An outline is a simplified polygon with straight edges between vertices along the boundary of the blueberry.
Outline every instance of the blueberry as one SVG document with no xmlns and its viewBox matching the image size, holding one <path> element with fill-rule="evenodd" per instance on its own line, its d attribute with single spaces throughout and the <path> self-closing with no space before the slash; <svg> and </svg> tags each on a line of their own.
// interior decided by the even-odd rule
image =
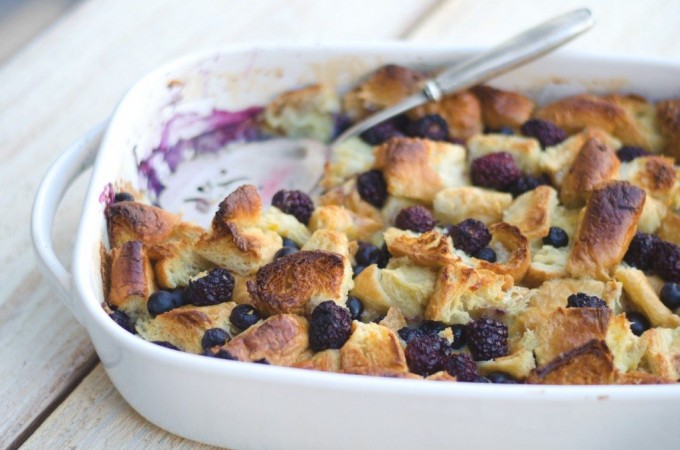
<svg viewBox="0 0 680 450">
<path fill-rule="evenodd" d="M 426 335 L 437 335 L 448 326 L 442 322 L 438 321 L 428 320 L 424 320 L 418 328 Z"/>
<path fill-rule="evenodd" d="M 627 312 L 626 317 L 630 323 L 630 328 L 633 333 L 637 336 L 642 335 L 645 331 L 649 329 L 651 325 L 648 319 L 643 315 L 639 313 L 635 312 Z"/>
<path fill-rule="evenodd" d="M 274 254 L 274 260 L 277 260 L 282 257 L 290 255 L 299 251 L 298 249 L 294 247 L 285 246 L 280 249 Z"/>
<path fill-rule="evenodd" d="M 219 349 L 216 353 L 210 353 L 209 357 L 210 356 L 220 359 L 231 360 L 236 360 L 236 358 L 227 351 L 223 349 Z"/>
<path fill-rule="evenodd" d="M 368 266 L 372 264 L 377 264 L 383 256 L 381 251 L 379 248 L 372 244 L 364 242 L 359 242 L 357 250 L 355 254 L 355 259 L 358 265 Z"/>
<path fill-rule="evenodd" d="M 258 322 L 261 318 L 260 314 L 253 306 L 246 304 L 240 304 L 233 308 L 229 319 L 231 323 L 243 331 Z"/>
<path fill-rule="evenodd" d="M 352 320 L 359 320 L 361 315 L 364 310 L 364 306 L 362 302 L 356 297 L 352 296 L 348 296 L 346 303 L 346 307 L 349 309 Z"/>
<path fill-rule="evenodd" d="M 184 305 L 185 301 L 183 291 L 179 290 L 169 291 L 159 290 L 151 295 L 147 303 L 147 309 L 150 315 L 153 317 Z"/>
<path fill-rule="evenodd" d="M 153 344 L 166 348 L 180 351 L 180 349 L 174 345 L 169 342 L 165 341 L 152 341 Z"/>
<path fill-rule="evenodd" d="M 357 277 L 365 268 L 365 266 L 361 265 L 356 265 L 353 269 L 353 277 Z"/>
<path fill-rule="evenodd" d="M 569 241 L 569 238 L 566 232 L 562 228 L 558 227 L 550 227 L 549 232 L 543 239 L 543 244 L 552 246 L 556 248 L 559 248 L 567 246 Z"/>
<path fill-rule="evenodd" d="M 449 130 L 447 122 L 441 115 L 435 114 L 431 114 L 415 120 L 407 125 L 407 133 L 412 137 L 422 138 L 437 141 L 447 141 L 449 138 Z"/>
<path fill-rule="evenodd" d="M 360 134 L 360 138 L 370 145 L 376 146 L 394 137 L 403 137 L 404 135 L 400 128 L 405 119 L 403 116 L 394 118 L 376 125 Z"/>
<path fill-rule="evenodd" d="M 486 376 L 491 383 L 500 384 L 517 384 L 518 382 L 511 376 L 504 372 L 496 371 L 490 373 Z"/>
<path fill-rule="evenodd" d="M 485 247 L 473 254 L 473 257 L 490 262 L 490 263 L 494 263 L 497 261 L 497 257 L 496 252 L 492 249 L 488 247 Z"/>
<path fill-rule="evenodd" d="M 282 239 L 283 247 L 289 247 L 297 249 L 299 249 L 298 245 L 293 241 L 292 240 L 287 238 L 284 238 Z"/>
<path fill-rule="evenodd" d="M 114 322 L 127 331 L 133 334 L 136 334 L 136 330 L 131 320 L 128 315 L 124 312 L 120 310 L 117 310 L 112 312 L 109 316 Z"/>
<path fill-rule="evenodd" d="M 461 324 L 455 324 L 451 326 L 451 328 L 453 333 L 454 339 L 451 345 L 451 349 L 459 349 L 463 347 L 466 343 L 466 326 Z"/>
<path fill-rule="evenodd" d="M 672 311 L 680 307 L 680 283 L 666 283 L 663 287 L 660 292 L 660 298 L 664 305 Z"/>
<path fill-rule="evenodd" d="M 126 201 L 134 201 L 134 196 L 131 194 L 127 192 L 120 192 L 115 194 L 114 199 L 114 203 Z"/>
<path fill-rule="evenodd" d="M 270 365 L 269 361 L 265 358 L 263 358 L 259 359 L 252 362 L 258 364 Z"/>
<path fill-rule="evenodd" d="M 220 328 L 213 328 L 207 330 L 202 338 L 201 343 L 203 349 L 208 349 L 215 346 L 221 346 L 225 344 L 230 337 L 228 333 L 224 330 Z"/>
<path fill-rule="evenodd" d="M 381 255 L 379 260 L 377 264 L 379 268 L 384 268 L 387 266 L 392 255 L 390 253 L 386 243 L 385 242 L 381 248 Z"/>
<path fill-rule="evenodd" d="M 638 147 L 630 146 L 624 146 L 617 150 L 616 154 L 618 158 L 622 162 L 628 162 L 640 157 L 652 155 L 642 148 Z"/>
<path fill-rule="evenodd" d="M 485 128 L 484 133 L 487 134 L 495 134 L 510 135 L 514 135 L 514 131 L 511 127 L 507 126 L 501 126 L 500 128 L 496 129 L 491 129 Z"/>
</svg>

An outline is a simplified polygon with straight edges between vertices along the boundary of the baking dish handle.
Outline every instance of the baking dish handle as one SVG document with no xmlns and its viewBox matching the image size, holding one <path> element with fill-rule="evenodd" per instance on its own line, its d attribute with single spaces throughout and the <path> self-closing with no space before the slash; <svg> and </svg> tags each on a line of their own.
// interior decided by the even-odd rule
<svg viewBox="0 0 680 450">
<path fill-rule="evenodd" d="M 33 243 L 38 259 L 40 267 L 52 287 L 58 291 L 59 295 L 75 317 L 82 324 L 81 316 L 74 306 L 74 297 L 72 291 L 72 277 L 56 256 L 53 245 L 52 232 L 55 215 L 63 196 L 68 188 L 80 174 L 93 165 L 103 134 L 109 121 L 105 121 L 90 130 L 67 149 L 49 168 L 38 189 L 33 205 L 31 221 L 31 230 Z"/>
</svg>

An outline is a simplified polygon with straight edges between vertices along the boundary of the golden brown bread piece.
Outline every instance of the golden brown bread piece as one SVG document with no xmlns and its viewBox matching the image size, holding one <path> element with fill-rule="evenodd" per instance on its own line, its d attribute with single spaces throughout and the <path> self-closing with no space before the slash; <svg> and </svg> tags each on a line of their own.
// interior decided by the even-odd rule
<svg viewBox="0 0 680 450">
<path fill-rule="evenodd" d="M 468 91 L 463 91 L 452 94 L 447 94 L 440 100 L 436 102 L 431 102 L 412 110 L 408 113 L 411 118 L 418 118 L 432 114 L 439 114 L 444 118 L 448 125 L 450 136 L 461 139 L 466 140 L 474 135 L 481 133 L 483 129 L 482 116 L 482 112 L 479 100 L 473 94 Z"/>
<path fill-rule="evenodd" d="M 295 137 L 306 137 L 324 141 L 330 140 L 334 131 L 335 123 L 334 114 L 338 112 L 340 107 L 339 99 L 333 90 L 318 84 L 314 84 L 306 87 L 285 92 L 280 95 L 269 103 L 262 114 L 263 124 L 269 130 L 281 135 Z"/>
<path fill-rule="evenodd" d="M 340 372 L 341 368 L 340 353 L 338 349 L 329 349 L 314 353 L 311 357 L 303 359 L 303 360 L 293 364 L 293 367 L 307 369 L 324 371 L 329 372 Z"/>
<path fill-rule="evenodd" d="M 318 206 L 326 206 L 331 205 L 342 206 L 348 209 L 357 215 L 371 219 L 379 223 L 383 222 L 381 211 L 379 209 L 363 200 L 359 194 L 357 188 L 357 183 L 356 178 L 352 178 L 341 185 L 327 191 L 318 198 Z"/>
<path fill-rule="evenodd" d="M 589 199 L 581 222 L 579 226 L 567 267 L 568 272 L 575 277 L 588 277 L 605 280 L 609 277 L 610 270 L 620 262 L 628 248 L 636 229 L 645 201 L 645 191 L 626 182 L 613 181 L 596 190 Z"/>
<path fill-rule="evenodd" d="M 512 305 L 507 303 L 506 291 L 510 289 L 513 284 L 512 277 L 508 275 L 500 275 L 488 270 L 471 268 L 462 263 L 444 266 L 438 273 L 433 293 L 429 300 L 424 315 L 426 319 L 440 321 L 451 324 L 465 324 L 471 320 L 470 312 L 485 308 L 509 309 Z"/>
<path fill-rule="evenodd" d="M 509 136 L 500 134 L 479 134 L 468 139 L 467 144 L 469 160 L 471 161 L 492 153 L 505 152 L 511 155 L 521 171 L 527 173 L 537 176 L 541 174 L 541 166 L 543 153 L 540 144 L 537 139 L 514 135 Z"/>
<path fill-rule="evenodd" d="M 153 270 L 145 247 L 141 241 L 129 241 L 111 250 L 110 281 L 110 289 L 108 295 L 108 304 L 117 309 L 121 309 L 129 315 L 133 320 L 148 315 L 146 304 L 150 295 L 156 290 Z"/>
<path fill-rule="evenodd" d="M 657 122 L 664 140 L 664 152 L 680 161 L 680 98 L 675 99 L 670 99 L 659 102 L 656 106 L 656 116 Z"/>
<path fill-rule="evenodd" d="M 522 281 L 522 284 L 529 287 L 536 287 L 541 286 L 546 281 L 569 277 L 566 268 L 569 256 L 569 247 L 556 248 L 550 245 L 544 245 L 533 251 L 531 263 Z"/>
<path fill-rule="evenodd" d="M 539 345 L 534 351 L 538 365 L 542 366 L 548 363 L 560 355 L 583 345 L 591 340 L 605 340 L 612 311 L 607 308 L 564 308 L 560 307 L 553 311 L 539 326 L 537 333 Z"/>
<path fill-rule="evenodd" d="M 272 231 L 284 238 L 288 238 L 300 246 L 304 245 L 309 239 L 311 234 L 305 225 L 298 221 L 296 217 L 290 214 L 287 214 L 272 205 L 260 218 L 256 226 L 265 231 Z"/>
<path fill-rule="evenodd" d="M 583 345 L 561 355 L 546 365 L 535 369 L 526 379 L 526 384 L 587 385 L 601 385 L 614 383 L 616 379 L 616 371 L 613 365 L 612 357 L 605 343 L 598 340 L 592 340 Z"/>
<path fill-rule="evenodd" d="M 624 372 L 618 372 L 616 376 L 616 384 L 635 385 L 658 384 L 670 384 L 675 382 L 675 380 L 668 379 L 663 377 L 651 374 L 642 371 Z"/>
<path fill-rule="evenodd" d="M 190 223 L 182 222 L 175 227 L 169 242 L 155 246 L 153 251 L 159 255 L 154 266 L 157 282 L 162 289 L 174 289 L 181 286 L 186 286 L 191 278 L 201 272 L 211 268 L 212 264 L 197 253 L 194 248 L 199 239 L 204 232 L 202 228 Z"/>
<path fill-rule="evenodd" d="M 395 333 L 388 328 L 374 323 L 365 324 L 354 320 L 352 324 L 352 333 L 349 339 L 340 350 L 341 366 L 343 371 L 351 373 L 368 373 L 365 371 L 388 370 L 399 372 L 407 372 L 408 368 L 403 350 Z"/>
<path fill-rule="evenodd" d="M 531 254 L 527 238 L 523 235 L 517 227 L 504 222 L 500 222 L 489 226 L 489 232 L 491 233 L 492 239 L 489 245 L 497 254 L 497 262 L 493 263 L 483 260 L 476 260 L 476 265 L 483 269 L 489 270 L 501 275 L 511 275 L 516 284 L 522 280 L 528 269 L 531 261 Z"/>
<path fill-rule="evenodd" d="M 504 210 L 509 207 L 513 200 L 512 196 L 507 193 L 503 193 L 471 186 L 464 186 L 444 189 L 436 194 L 433 201 L 434 214 L 436 219 L 445 223 L 457 224 L 466 219 L 473 218 L 488 225 L 502 220 Z"/>
<path fill-rule="evenodd" d="M 304 353 L 309 349 L 308 332 L 308 323 L 306 319 L 297 315 L 289 314 L 277 314 L 249 328 L 236 336 L 221 348 L 226 351 L 238 361 L 256 361 L 264 359 L 271 364 L 276 365 L 289 366 L 297 362 Z"/>
<path fill-rule="evenodd" d="M 300 251 L 280 258 L 260 268 L 257 272 L 255 280 L 247 282 L 248 290 L 258 310 L 268 315 L 283 313 L 292 313 L 304 315 L 320 301 L 332 300 L 343 305 L 346 299 L 347 293 L 352 284 L 351 275 L 351 268 L 347 259 L 338 254 L 324 251 Z"/>
<path fill-rule="evenodd" d="M 643 333 L 640 338 L 641 344 L 645 350 L 640 366 L 644 370 L 660 377 L 671 380 L 676 381 L 680 380 L 680 328 L 669 329 L 667 328 L 652 328 Z"/>
<path fill-rule="evenodd" d="M 536 367 L 535 359 L 532 352 L 527 350 L 520 350 L 506 356 L 487 361 L 482 361 L 476 362 L 481 375 L 485 376 L 490 373 L 497 371 L 504 372 L 519 380 L 526 378 Z"/>
<path fill-rule="evenodd" d="M 676 327 L 680 326 L 680 316 L 676 315 L 662 303 L 654 289 L 643 272 L 635 268 L 619 266 L 614 273 L 615 278 L 623 284 L 623 288 L 629 301 L 635 309 L 643 312 L 653 326 L 672 327 Z"/>
<path fill-rule="evenodd" d="M 105 210 L 107 222 L 109 240 L 111 248 L 119 247 L 125 242 L 137 240 L 149 245 L 163 243 L 170 238 L 174 227 L 180 220 L 178 216 L 160 208 L 133 201 L 124 201 L 111 204 Z"/>
<path fill-rule="evenodd" d="M 408 325 L 403 314 L 399 308 L 392 306 L 388 310 L 384 318 L 380 320 L 379 325 L 384 326 L 390 329 L 395 332 L 404 327 Z"/>
<path fill-rule="evenodd" d="M 212 222 L 211 231 L 202 236 L 195 246 L 197 252 L 204 258 L 212 263 L 244 276 L 254 273 L 258 268 L 273 258 L 274 254 L 282 245 L 282 239 L 276 232 L 263 230 L 257 227 L 261 214 L 262 209 L 261 200 L 255 187 L 251 185 L 243 185 L 230 194 L 221 202 Z"/>
<path fill-rule="evenodd" d="M 369 76 L 363 83 L 346 94 L 343 99 L 343 110 L 352 120 L 359 120 L 377 111 L 393 105 L 419 90 L 424 76 L 415 70 L 393 64 L 389 64 L 382 67 Z"/>
<path fill-rule="evenodd" d="M 532 112 L 535 106 L 534 102 L 525 96 L 517 92 L 497 89 L 490 86 L 481 85 L 473 88 L 472 92 L 480 102 L 483 122 L 486 127 L 492 129 L 498 129 L 505 126 L 517 129 L 530 118 Z"/>
<path fill-rule="evenodd" d="M 309 221 L 309 229 L 314 232 L 325 229 L 343 233 L 350 239 L 355 240 L 361 239 L 374 233 L 380 230 L 383 226 L 382 221 L 359 215 L 344 207 L 335 205 L 329 205 L 316 207 Z"/>
<path fill-rule="evenodd" d="M 582 94 L 560 99 L 536 111 L 535 117 L 553 122 L 571 134 L 587 127 L 599 128 L 621 140 L 625 145 L 638 146 L 649 149 L 653 143 L 645 133 L 645 129 L 635 119 L 632 113 L 625 108 L 617 101 L 589 94 Z"/>
<path fill-rule="evenodd" d="M 388 192 L 392 195 L 418 200 L 429 203 L 440 190 L 449 187 L 461 186 L 465 184 L 464 172 L 466 171 L 465 154 L 465 149 L 461 146 L 443 142 L 420 139 L 402 138 L 397 137 L 389 140 L 375 149 L 375 163 L 374 168 L 382 170 L 387 186 Z"/>
<path fill-rule="evenodd" d="M 521 233 L 530 241 L 544 237 L 548 234 L 551 223 L 551 216 L 557 205 L 557 193 L 553 187 L 542 185 L 519 196 L 513 202 L 503 213 L 503 221 L 517 227 Z"/>
<path fill-rule="evenodd" d="M 444 371 L 440 371 L 426 377 L 425 378 L 426 380 L 435 381 L 445 381 L 456 382 L 457 378 L 456 377 L 449 374 L 448 372 Z"/>
<path fill-rule="evenodd" d="M 645 350 L 644 346 L 640 345 L 640 338 L 632 333 L 629 322 L 624 312 L 615 316 L 610 319 L 605 342 L 613 356 L 613 362 L 618 371 L 625 372 L 636 370 L 639 364 Z"/>
<path fill-rule="evenodd" d="M 565 206 L 573 208 L 583 206 L 594 189 L 603 183 L 615 178 L 618 172 L 620 162 L 613 149 L 606 144 L 594 138 L 590 138 L 585 142 L 563 180 L 560 193 L 560 200 Z"/>
<path fill-rule="evenodd" d="M 350 293 L 362 300 L 366 309 L 365 314 L 372 314 L 377 315 L 386 313 L 391 306 L 397 306 L 407 318 L 415 318 L 421 316 L 424 309 L 433 291 L 436 275 L 432 269 L 414 265 L 408 258 L 391 258 L 387 268 L 380 269 L 374 264 L 367 267 L 354 279 L 354 287 Z"/>
<path fill-rule="evenodd" d="M 301 250 L 308 251 L 321 250 L 338 254 L 349 258 L 349 244 L 347 236 L 344 233 L 327 229 L 320 229 L 315 231 L 306 244 L 301 247 Z"/>
<path fill-rule="evenodd" d="M 142 337 L 149 341 L 162 341 L 169 342 L 184 351 L 197 354 L 203 352 L 201 341 L 206 331 L 212 328 L 220 328 L 232 334 L 229 318 L 232 310 L 237 305 L 233 302 L 226 302 L 215 305 L 198 307 L 190 305 L 180 307 L 159 315 L 152 319 L 139 322 L 138 331 Z"/>
<path fill-rule="evenodd" d="M 680 245 L 680 212 L 669 211 L 665 216 L 661 222 L 660 226 L 657 233 L 660 238 L 666 241 L 672 242 L 677 245 Z"/>
<path fill-rule="evenodd" d="M 662 156 L 650 156 L 637 158 L 632 161 L 621 164 L 619 171 L 618 179 L 624 180 L 642 188 L 650 195 L 661 200 L 666 204 L 670 203 L 669 195 L 670 196 L 676 184 L 676 173 L 673 159 Z"/>
<path fill-rule="evenodd" d="M 461 259 L 453 253 L 453 246 L 450 238 L 435 230 L 420 234 L 391 227 L 384 232 L 384 238 L 391 255 L 398 257 L 404 256 L 408 258 L 415 264 L 420 266 L 433 267 L 438 268 Z"/>
</svg>

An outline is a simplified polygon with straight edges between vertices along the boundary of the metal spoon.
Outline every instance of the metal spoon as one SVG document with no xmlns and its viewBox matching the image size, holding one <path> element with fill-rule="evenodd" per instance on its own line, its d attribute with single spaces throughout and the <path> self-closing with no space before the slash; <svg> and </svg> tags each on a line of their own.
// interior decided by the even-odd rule
<svg viewBox="0 0 680 450">
<path fill-rule="evenodd" d="M 229 166 L 230 178 L 257 185 L 260 189 L 263 203 L 268 204 L 275 192 L 281 189 L 297 189 L 307 192 L 318 191 L 320 179 L 325 163 L 331 160 L 332 153 L 341 143 L 384 121 L 425 103 L 441 99 L 443 95 L 461 90 L 491 79 L 538 58 L 589 30 L 595 22 L 590 9 L 583 8 L 559 16 L 530 29 L 491 49 L 470 58 L 463 60 L 424 83 L 422 90 L 391 107 L 385 109 L 350 127 L 329 144 L 309 139 L 282 138 L 265 141 L 230 145 L 220 157 L 221 165 Z M 176 211 L 185 210 L 185 218 L 205 224 L 209 224 L 213 208 L 187 209 L 185 192 L 196 193 L 195 180 L 215 179 L 218 167 L 213 162 L 209 165 L 186 161 L 174 176 L 175 180 L 161 195 L 158 202 L 165 208 Z M 215 193 L 219 202 L 233 187 Z"/>
</svg>

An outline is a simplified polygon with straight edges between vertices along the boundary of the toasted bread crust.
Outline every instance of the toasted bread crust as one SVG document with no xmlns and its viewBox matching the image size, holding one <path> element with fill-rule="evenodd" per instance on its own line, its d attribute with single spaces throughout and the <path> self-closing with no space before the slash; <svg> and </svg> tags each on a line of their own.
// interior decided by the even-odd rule
<svg viewBox="0 0 680 450">
<path fill-rule="evenodd" d="M 669 154 L 680 161 L 680 98 L 676 99 L 671 99 L 659 102 L 656 106 L 656 116 L 659 127 L 664 140 L 664 150 Z"/>
<path fill-rule="evenodd" d="M 546 365 L 535 369 L 526 379 L 527 384 L 553 384 L 562 385 L 566 384 L 573 385 L 611 384 L 615 381 L 616 371 L 613 365 L 612 356 L 604 342 L 599 340 L 591 340 L 591 341 L 558 357 Z"/>
<path fill-rule="evenodd" d="M 535 106 L 534 102 L 518 92 L 508 91 L 497 89 L 490 86 L 482 85 L 473 88 L 472 92 L 480 102 L 483 121 L 486 127 L 492 129 L 498 129 L 505 126 L 516 128 L 520 127 L 523 123 L 529 119 Z"/>
<path fill-rule="evenodd" d="M 576 277 L 590 277 L 603 280 L 609 278 L 609 271 L 621 261 L 632 239 L 645 202 L 645 191 L 626 182 L 615 181 L 607 184 L 594 192 L 588 202 L 576 236 L 574 244 L 567 266 L 568 273 Z"/>
<path fill-rule="evenodd" d="M 504 249 L 508 255 L 505 261 L 498 260 L 495 264 L 484 260 L 478 260 L 477 264 L 480 268 L 492 271 L 501 275 L 511 275 L 517 284 L 522 280 L 528 269 L 531 262 L 531 254 L 527 238 L 523 235 L 517 227 L 504 222 L 500 222 L 488 227 L 492 237 L 490 246 Z"/>
<path fill-rule="evenodd" d="M 389 252 L 394 256 L 399 257 L 404 256 L 409 258 L 415 264 L 428 267 L 441 267 L 461 259 L 453 253 L 453 246 L 450 238 L 434 230 L 416 236 L 412 235 L 407 232 L 393 228 L 389 228 L 384 233 L 385 241 L 388 247 Z"/>
<path fill-rule="evenodd" d="M 240 361 L 257 361 L 264 358 L 269 364 L 291 366 L 309 349 L 308 332 L 308 323 L 306 318 L 291 314 L 280 314 L 271 317 L 264 321 L 249 328 L 225 344 L 222 348 L 228 352 L 231 356 Z"/>
<path fill-rule="evenodd" d="M 141 241 L 128 241 L 111 251 L 111 266 L 110 270 L 111 280 L 108 301 L 110 305 L 124 310 L 135 317 L 144 312 L 148 298 L 155 290 L 155 285 L 152 267 L 145 248 Z"/>
<path fill-rule="evenodd" d="M 305 314 L 309 302 L 316 298 L 332 299 L 338 301 L 344 298 L 343 288 L 345 273 L 345 263 L 342 256 L 334 253 L 322 251 L 301 251 L 281 258 L 260 268 L 256 275 L 255 281 L 248 281 L 248 290 L 258 309 L 268 315 L 286 313 Z"/>
<path fill-rule="evenodd" d="M 594 138 L 590 138 L 586 141 L 563 180 L 560 196 L 562 203 L 569 207 L 576 207 L 584 205 L 593 190 L 603 183 L 613 179 L 617 175 L 620 163 L 614 151 L 606 144 Z"/>
<path fill-rule="evenodd" d="M 110 204 L 105 211 L 107 222 L 109 240 L 112 248 L 118 247 L 128 241 L 137 240 L 149 245 L 162 243 L 170 237 L 175 226 L 179 221 L 179 217 L 160 208 L 133 201 L 125 201 Z"/>
</svg>

